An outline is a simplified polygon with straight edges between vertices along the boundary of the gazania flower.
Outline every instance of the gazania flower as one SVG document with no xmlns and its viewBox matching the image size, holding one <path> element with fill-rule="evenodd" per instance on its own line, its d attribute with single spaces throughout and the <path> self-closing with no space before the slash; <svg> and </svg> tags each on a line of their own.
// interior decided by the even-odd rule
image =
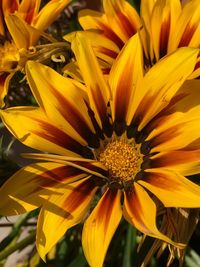
<svg viewBox="0 0 200 267">
<path fill-rule="evenodd" d="M 79 14 L 79 21 L 87 36 L 90 40 L 98 56 L 102 59 L 111 64 L 116 57 L 126 41 L 138 31 L 139 31 L 143 42 L 143 47 L 146 59 L 145 60 L 146 63 L 151 65 L 164 56 L 174 51 L 178 48 L 187 46 L 192 47 L 200 47 L 200 3 L 198 0 L 184 1 L 184 5 L 180 0 L 141 0 L 141 15 L 137 14 L 136 10 L 125 0 L 104 0 L 103 3 L 104 12 L 103 13 L 90 10 L 82 10 Z M 194 77 L 199 75 L 199 57 L 197 61 L 196 72 L 192 75 Z M 73 33 L 65 36 L 66 40 L 71 41 Z"/>
<path fill-rule="evenodd" d="M 46 47 L 44 44 L 42 47 L 43 51 L 35 51 L 38 50 L 34 47 L 41 35 L 48 39 L 52 38 L 43 32 L 57 17 L 60 13 L 71 0 L 50 0 L 40 11 L 40 0 L 26 0 L 22 1 L 14 0 L 2 0 L 0 3 L 0 34 L 3 35 L 6 40 L 5 44 L 0 46 L 0 54 L 5 56 L 0 58 L 0 104 L 2 107 L 3 101 L 3 97 L 7 94 L 9 82 L 13 75 L 18 70 L 23 70 L 26 61 L 30 58 L 40 60 L 37 58 L 39 53 L 39 55 L 46 59 L 46 54 L 51 55 L 60 49 L 60 44 L 54 41 L 55 43 Z"/>
<path fill-rule="evenodd" d="M 85 85 L 72 79 L 63 77 L 50 68 L 35 62 L 28 62 L 26 72 L 27 78 L 39 107 L 17 107 L 1 110 L 2 120 L 15 137 L 28 146 L 49 153 L 26 155 L 42 161 L 23 168 L 9 179 L 0 189 L 1 200 L 0 207 L 0 214 L 7 216 L 21 213 L 41 207 L 37 228 L 36 244 L 40 255 L 44 260 L 46 254 L 64 234 L 66 230 L 84 220 L 82 239 L 84 252 L 90 266 L 97 267 L 102 266 L 110 242 L 123 216 L 131 224 L 143 233 L 180 247 L 181 245 L 174 242 L 158 230 L 156 223 L 157 215 L 155 199 L 159 199 L 165 207 L 200 207 L 200 188 L 183 176 L 199 172 L 199 149 L 200 108 L 195 94 L 199 89 L 199 81 L 187 81 L 179 92 L 179 89 L 193 70 L 199 49 L 182 48 L 159 62 L 143 77 L 143 69 L 142 48 L 137 34 L 131 38 L 119 55 L 111 70 L 108 80 L 104 78 L 93 51 L 88 42 L 81 34 L 78 34 L 72 45 Z"/>
<path fill-rule="evenodd" d="M 40 11 L 41 0 L 26 0 L 19 2 L 19 0 L 1 0 L 1 4 L 2 14 L 3 18 L 0 20 L 4 20 L 6 26 L 14 41 L 18 48 L 24 48 L 28 49 L 28 48 L 36 43 L 41 34 L 57 17 L 60 13 L 71 0 L 50 0 Z M 5 35 L 5 29 L 4 32 Z"/>
</svg>

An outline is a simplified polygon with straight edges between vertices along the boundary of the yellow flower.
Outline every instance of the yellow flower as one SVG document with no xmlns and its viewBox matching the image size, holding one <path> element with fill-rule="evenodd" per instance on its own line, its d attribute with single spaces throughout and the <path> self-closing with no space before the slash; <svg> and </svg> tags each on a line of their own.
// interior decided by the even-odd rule
<svg viewBox="0 0 200 267">
<path fill-rule="evenodd" d="M 148 65 L 152 65 L 162 57 L 176 50 L 177 48 L 186 46 L 199 48 L 200 44 L 200 4 L 199 0 L 185 1 L 183 5 L 180 0 L 141 0 L 141 12 L 140 16 L 132 6 L 125 0 L 103 0 L 103 6 L 104 12 L 98 12 L 90 10 L 82 10 L 79 14 L 79 21 L 86 35 L 90 40 L 98 56 L 102 59 L 111 64 L 127 40 L 139 30 L 143 43 L 143 47 L 146 58 L 145 61 Z M 200 56 L 197 61 L 196 70 L 192 77 L 197 77 L 200 73 L 199 68 Z M 72 40 L 73 34 L 69 34 L 64 37 L 68 42 Z"/>
<path fill-rule="evenodd" d="M 200 119 L 200 107 L 197 95 L 199 95 L 199 81 L 195 80 L 184 82 L 193 71 L 199 50 L 190 48 L 181 48 L 156 64 L 143 76 L 143 67 L 142 48 L 137 34 L 129 40 L 113 65 L 108 78 L 103 76 L 96 57 L 88 42 L 80 32 L 71 44 L 85 84 L 63 77 L 50 68 L 31 61 L 27 63 L 26 74 L 32 91 L 38 103 L 38 107 L 17 107 L 1 110 L 2 120 L 15 137 L 28 146 L 48 153 L 26 155 L 41 161 L 23 168 L 10 178 L 1 188 L 0 214 L 7 216 L 21 213 L 41 207 L 38 220 L 36 241 L 39 254 L 43 258 L 69 228 L 85 220 L 83 228 L 82 242 L 85 255 L 90 266 L 101 267 L 109 245 L 122 217 L 144 234 L 160 239 L 179 247 L 183 245 L 176 243 L 159 231 L 156 224 L 157 212 L 155 198 L 162 202 L 165 207 L 180 207 L 189 208 L 200 207 L 200 188 L 183 176 L 199 173 L 200 145 L 199 141 Z"/>
<path fill-rule="evenodd" d="M 18 0 L 11 0 L 5 1 L 3 0 L 1 6 L 2 4 L 2 10 L 4 17 L 6 25 L 15 43 L 18 48 L 24 48 L 28 49 L 30 46 L 35 45 L 41 34 L 58 16 L 60 13 L 71 0 L 50 0 L 40 11 L 41 0 L 25 0 L 20 2 L 20 4 Z"/>
<path fill-rule="evenodd" d="M 0 2 L 0 34 L 5 35 L 7 41 L 4 45 L 0 46 L 0 56 L 1 54 L 0 63 L 0 106 L 3 106 L 3 99 L 7 93 L 9 84 L 9 82 L 16 71 L 18 70 L 23 71 L 26 61 L 30 58 L 38 60 L 37 56 L 40 55 L 40 60 L 45 57 L 47 53 L 50 57 L 57 48 L 58 50 L 58 43 L 53 44 L 47 48 L 43 46 L 42 53 L 35 50 L 35 54 L 33 49 L 41 35 L 46 36 L 43 31 L 53 22 L 64 8 L 71 0 L 51 0 L 39 11 L 41 0 L 25 0 L 20 2 L 17 0 L 4 0 Z M 9 32 L 10 35 L 5 34 Z"/>
</svg>

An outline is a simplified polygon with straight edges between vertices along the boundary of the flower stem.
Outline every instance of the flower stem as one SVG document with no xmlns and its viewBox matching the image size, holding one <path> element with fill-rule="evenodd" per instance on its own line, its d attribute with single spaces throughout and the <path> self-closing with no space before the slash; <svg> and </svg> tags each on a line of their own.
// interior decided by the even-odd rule
<svg viewBox="0 0 200 267">
<path fill-rule="evenodd" d="M 7 247 L 7 248 L 0 253 L 0 261 L 1 261 L 6 258 L 14 252 L 18 250 L 21 250 L 34 241 L 35 237 L 35 231 L 33 231 L 30 235 L 19 242 L 15 244 L 12 246 Z"/>
</svg>

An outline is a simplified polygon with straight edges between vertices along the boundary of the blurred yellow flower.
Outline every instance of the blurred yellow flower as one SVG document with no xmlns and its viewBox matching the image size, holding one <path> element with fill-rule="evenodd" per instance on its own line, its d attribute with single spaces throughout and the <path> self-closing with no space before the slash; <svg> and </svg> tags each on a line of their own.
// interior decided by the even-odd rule
<svg viewBox="0 0 200 267">
<path fill-rule="evenodd" d="M 151 66 L 162 57 L 176 50 L 177 48 L 186 46 L 199 48 L 200 44 L 200 4 L 199 0 L 185 1 L 183 3 L 179 0 L 141 0 L 140 16 L 137 12 L 126 0 L 103 0 L 103 12 L 99 12 L 86 9 L 79 12 L 79 21 L 87 37 L 90 41 L 98 57 L 111 64 L 129 38 L 135 34 L 138 31 L 142 40 L 145 57 L 145 61 L 147 67 Z M 196 70 L 191 77 L 195 77 L 200 75 L 199 65 L 200 67 L 200 57 L 198 57 L 195 69 Z M 63 38 L 69 41 L 73 39 L 74 33 L 70 33 Z"/>
</svg>

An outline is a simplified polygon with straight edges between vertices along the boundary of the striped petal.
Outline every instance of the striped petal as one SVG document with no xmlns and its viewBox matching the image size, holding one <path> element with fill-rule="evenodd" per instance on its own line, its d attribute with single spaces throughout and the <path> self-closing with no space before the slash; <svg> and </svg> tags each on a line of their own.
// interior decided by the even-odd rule
<svg viewBox="0 0 200 267">
<path fill-rule="evenodd" d="M 129 1 L 121 0 L 104 0 L 103 3 L 104 10 L 107 17 L 108 23 L 108 24 L 112 30 L 113 28 L 115 32 L 124 43 L 137 32 L 142 25 L 140 18 L 137 12 L 128 2 Z"/>
<path fill-rule="evenodd" d="M 139 37 L 136 33 L 136 35 L 129 39 L 129 40 L 123 49 L 114 63 L 111 70 L 109 78 L 109 82 L 110 86 L 113 96 L 113 102 L 112 100 L 111 105 L 113 120 L 118 124 L 126 122 L 128 124 L 131 122 L 135 109 L 137 105 L 138 93 L 140 93 L 140 85 L 139 83 L 143 77 L 143 64 L 142 49 Z"/>
<path fill-rule="evenodd" d="M 166 129 L 162 129 L 164 130 L 160 133 L 158 132 L 156 136 L 149 141 L 149 144 L 151 148 L 151 153 L 168 151 L 182 149 L 194 141 L 198 139 L 199 139 L 200 123 L 200 116 L 192 118 L 191 119 L 186 117 L 184 121 L 184 117 L 180 118 L 180 123 L 178 122 L 174 125 L 168 125 L 170 126 Z"/>
<path fill-rule="evenodd" d="M 19 5 L 19 0 L 5 0 L 7 1 L 2 0 L 1 3 L 2 1 L 2 8 L 4 16 L 14 13 L 17 9 L 18 11 Z"/>
<path fill-rule="evenodd" d="M 181 244 L 179 244 L 175 243 L 166 236 L 159 231 L 156 225 L 156 206 L 155 204 L 148 194 L 139 184 L 135 183 L 133 189 L 124 193 L 124 205 L 123 214 L 126 220 L 130 223 L 140 231 L 149 236 L 151 236 L 162 240 L 173 245 L 182 247 L 181 246 Z"/>
<path fill-rule="evenodd" d="M 49 162 L 45 163 L 35 163 L 23 168 L 17 172 L 11 177 L 6 181 L 0 189 L 1 198 L 0 209 L 0 214 L 6 216 L 14 215 L 24 213 L 40 207 L 46 198 L 50 195 L 58 195 L 60 186 L 62 189 L 63 184 L 77 180 L 86 176 L 83 172 L 75 168 L 61 164 Z"/>
<path fill-rule="evenodd" d="M 22 0 L 19 6 L 18 10 L 20 14 L 23 18 L 28 24 L 31 24 L 34 18 L 34 17 L 38 12 L 40 6 L 41 0 Z"/>
<path fill-rule="evenodd" d="M 200 149 L 195 149 L 197 150 L 182 150 L 165 152 L 157 154 L 151 157 L 151 168 L 164 168 L 171 169 L 181 174 L 182 175 L 187 176 L 197 174 L 200 172 Z"/>
<path fill-rule="evenodd" d="M 51 195 L 43 205 L 38 220 L 36 241 L 37 247 L 40 256 L 44 261 L 46 255 L 50 250 L 59 240 L 65 233 L 68 229 L 77 224 L 81 222 L 87 214 L 90 207 L 91 202 L 97 189 L 92 179 L 88 178 L 82 180 L 68 185 L 63 188 L 63 193 L 60 195 Z"/>
<path fill-rule="evenodd" d="M 198 100 L 199 98 L 199 94 L 200 80 L 189 80 L 185 81 L 175 96 L 171 100 L 167 107 L 157 115 L 157 117 L 153 120 L 148 125 L 146 129 L 149 133 L 148 137 L 145 140 L 148 141 L 163 133 L 171 128 L 179 125 L 196 118 L 200 117 L 200 104 Z"/>
<path fill-rule="evenodd" d="M 72 43 L 72 48 L 74 52 L 80 69 L 84 80 L 88 90 L 88 94 L 91 107 L 95 114 L 96 119 L 98 123 L 101 128 L 109 128 L 109 121 L 107 115 L 107 104 L 110 99 L 110 92 L 97 60 L 91 47 L 89 42 L 82 33 L 78 32 L 75 38 Z"/>
<path fill-rule="evenodd" d="M 137 182 L 142 185 L 158 197 L 161 201 L 166 207 L 172 207 L 195 208 L 200 208 L 200 187 L 179 174 L 169 170 L 161 170 L 153 169 L 149 171 L 148 169 L 144 179 Z"/>
<path fill-rule="evenodd" d="M 180 16 L 175 26 L 174 35 L 173 33 L 171 44 L 171 51 L 173 48 L 173 50 L 177 48 L 178 47 L 188 46 L 193 47 L 199 47 L 200 43 L 199 39 L 200 29 L 200 22 L 199 24 L 200 16 L 200 8 L 199 1 L 197 0 L 192 0 L 194 1 L 189 1 L 184 5 Z"/>
<path fill-rule="evenodd" d="M 6 20 L 6 24 L 11 35 L 16 45 L 19 49 L 22 48 L 28 49 L 30 46 L 35 44 L 34 37 L 35 36 L 39 37 L 40 36 L 40 32 L 39 32 L 35 29 L 29 25 L 21 18 L 19 14 L 15 13 L 15 14 L 8 15 L 5 19 Z"/>
<path fill-rule="evenodd" d="M 98 30 L 106 37 L 115 43 L 118 47 L 120 49 L 123 47 L 124 43 L 120 38 L 116 32 L 115 34 L 114 28 L 110 26 L 108 22 L 107 17 L 104 13 L 97 12 L 92 10 L 85 9 L 79 12 L 79 23 L 80 23 L 84 30 Z"/>
<path fill-rule="evenodd" d="M 151 18 L 151 35 L 153 47 L 155 54 L 156 60 L 157 60 L 162 57 L 169 53 L 168 45 L 169 45 L 170 41 L 173 41 L 172 36 L 173 33 L 177 24 L 177 21 L 179 16 L 181 12 L 181 5 L 180 0 L 172 0 L 174 1 L 168 0 L 157 0 L 152 11 Z M 175 50 L 170 51 L 171 52 Z"/>
<path fill-rule="evenodd" d="M 87 94 L 82 90 L 75 85 L 69 78 L 65 78 L 49 67 L 43 65 L 32 61 L 29 61 L 26 66 L 26 72 L 28 81 L 31 87 L 33 93 L 39 104 L 45 111 L 48 117 L 53 121 L 57 121 L 57 124 L 61 130 L 64 126 L 70 134 L 70 136 L 76 137 L 84 144 L 88 144 L 91 146 L 95 146 L 95 141 L 98 146 L 98 140 L 94 133 L 95 131 L 89 116 L 88 113 L 88 109 L 86 105 L 87 99 Z"/>
<path fill-rule="evenodd" d="M 120 191 L 115 191 L 107 190 L 104 194 L 99 202 L 88 218 L 84 224 L 82 236 L 82 241 L 84 253 L 88 262 L 91 267 L 102 267 L 103 263 L 108 247 L 121 219 L 122 214 L 120 202 L 120 195 L 121 197 Z"/>
<path fill-rule="evenodd" d="M 119 52 L 120 51 L 118 47 L 115 43 L 105 36 L 99 33 L 101 32 L 97 31 L 91 30 L 93 31 L 84 31 L 82 32 L 90 42 L 94 51 L 97 56 L 98 57 L 110 64 L 112 65 L 113 61 L 117 56 Z M 72 41 L 76 35 L 76 32 L 71 32 L 73 33 L 67 34 L 68 35 L 64 36 L 64 39 L 70 42 L 72 42 Z"/>
<path fill-rule="evenodd" d="M 69 0 L 51 0 L 41 9 L 37 16 L 36 15 L 32 24 L 35 28 L 41 31 L 43 31 L 54 21 L 63 10 L 71 1 Z"/>
<path fill-rule="evenodd" d="M 101 178 L 107 179 L 107 169 L 103 166 L 101 162 L 97 160 L 92 160 L 90 159 L 73 157 L 56 155 L 48 154 L 44 154 L 30 153 L 24 154 L 23 152 L 22 156 L 26 158 L 34 159 L 38 160 L 55 162 L 65 164 L 76 168 L 85 172 Z"/>
<path fill-rule="evenodd" d="M 83 153 L 85 148 L 78 142 L 82 140 L 77 140 L 69 135 L 66 131 L 56 124 L 56 121 L 51 121 L 40 108 L 30 107 L 14 107 L 16 108 L 11 108 L 1 111 L 1 116 L 3 121 L 13 135 L 23 143 L 26 145 L 39 150 L 57 154 L 72 156 L 79 156 Z"/>
<path fill-rule="evenodd" d="M 136 113 L 136 120 L 140 120 L 139 127 L 139 131 L 156 115 L 163 109 L 167 106 L 172 98 L 176 93 L 183 83 L 192 72 L 195 66 L 198 53 L 198 49 L 188 48 L 181 48 L 177 50 L 177 51 L 161 60 L 151 68 L 145 76 L 142 86 L 144 88 L 140 94 L 140 100 L 137 101 L 141 103 L 140 104 Z"/>
</svg>

